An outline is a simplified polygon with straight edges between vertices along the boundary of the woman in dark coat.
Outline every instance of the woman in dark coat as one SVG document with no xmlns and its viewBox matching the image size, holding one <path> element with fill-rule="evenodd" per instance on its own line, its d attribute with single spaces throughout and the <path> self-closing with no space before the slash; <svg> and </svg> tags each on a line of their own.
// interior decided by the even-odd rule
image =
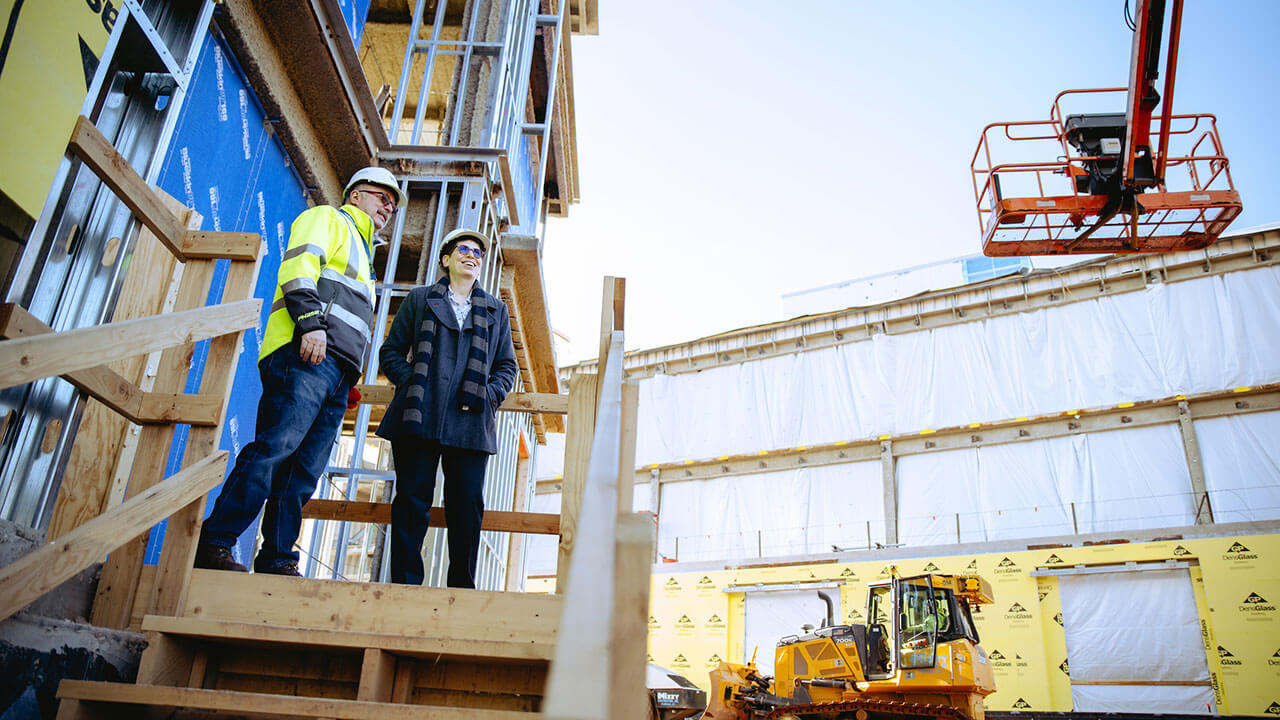
<svg viewBox="0 0 1280 720">
<path fill-rule="evenodd" d="M 459 229 L 446 236 L 438 260 L 446 274 L 435 284 L 413 289 L 400 306 L 379 356 L 382 370 L 397 389 L 376 434 L 391 441 L 396 477 L 395 495 L 392 505 L 391 580 L 396 583 L 421 585 L 424 573 L 421 551 L 434 492 L 438 464 L 443 466 L 445 511 L 449 550 L 448 587 L 474 588 L 483 506 L 483 488 L 488 457 L 496 452 L 496 411 L 513 386 L 518 370 L 511 337 L 508 310 L 504 303 L 481 289 L 477 283 L 487 242 L 481 233 Z"/>
</svg>

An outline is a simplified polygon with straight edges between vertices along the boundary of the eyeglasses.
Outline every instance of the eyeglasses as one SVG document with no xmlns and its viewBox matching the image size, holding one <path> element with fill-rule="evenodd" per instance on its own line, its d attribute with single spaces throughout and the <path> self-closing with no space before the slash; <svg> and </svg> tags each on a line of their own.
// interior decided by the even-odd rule
<svg viewBox="0 0 1280 720">
<path fill-rule="evenodd" d="M 374 197 L 380 202 L 383 207 L 389 207 L 394 211 L 396 208 L 396 199 L 388 193 L 377 190 L 372 190 L 367 188 L 363 188 L 358 191 Z"/>
<path fill-rule="evenodd" d="M 484 255 L 484 251 L 478 248 L 472 248 L 472 247 L 459 244 L 454 248 L 462 255 L 471 257 L 475 259 L 481 259 Z"/>
</svg>

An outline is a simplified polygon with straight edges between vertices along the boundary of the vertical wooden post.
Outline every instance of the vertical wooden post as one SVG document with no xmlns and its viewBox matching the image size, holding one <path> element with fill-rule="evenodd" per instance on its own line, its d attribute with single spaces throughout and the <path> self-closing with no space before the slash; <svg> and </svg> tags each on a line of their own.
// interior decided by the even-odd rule
<svg viewBox="0 0 1280 720">
<path fill-rule="evenodd" d="M 1182 399 L 1178 404 L 1180 433 L 1190 479 L 1193 503 L 1196 507 L 1195 524 L 1210 524 L 1214 523 L 1211 505 L 1208 501 L 1206 482 L 1201 455 L 1188 402 Z"/>
<path fill-rule="evenodd" d="M 897 500 L 896 467 L 896 460 L 893 452 L 891 440 L 883 440 L 881 444 L 882 477 L 885 526 L 885 543 L 890 545 L 898 543 Z"/>
<path fill-rule="evenodd" d="M 570 380 L 569 405 L 566 421 L 566 442 L 564 470 L 561 494 L 560 542 L 558 554 L 556 592 L 563 594 L 567 588 L 566 582 L 569 562 L 574 546 L 591 447 L 595 429 L 597 386 L 598 375 L 575 373 Z"/>
<path fill-rule="evenodd" d="M 528 481 L 530 461 L 523 433 L 521 433 L 519 445 L 519 456 L 516 463 L 514 496 L 512 510 L 519 512 L 526 510 L 529 485 Z M 508 556 L 504 586 L 507 591 L 519 591 L 523 580 L 521 563 L 512 561 L 523 557 L 524 533 L 510 533 Z"/>
<path fill-rule="evenodd" d="M 620 443 L 618 494 L 618 509 L 620 513 L 628 514 L 634 511 L 635 451 L 637 435 L 637 416 L 639 389 L 638 381 L 624 380 L 622 385 Z"/>
<path fill-rule="evenodd" d="M 377 648 L 365 648 L 359 683 L 357 700 L 384 703 L 391 702 L 394 688 L 397 662 L 393 655 Z"/>
<path fill-rule="evenodd" d="M 597 377 L 604 377 L 609 345 L 613 331 L 624 331 L 625 278 L 606 276 L 604 280 L 599 343 L 599 351 L 596 371 Z M 599 388 L 596 393 L 598 399 Z"/>
<path fill-rule="evenodd" d="M 649 607 L 654 536 L 654 521 L 646 514 L 624 513 L 618 519 L 615 547 L 614 587 L 610 676 L 610 690 L 615 710 L 610 716 L 614 720 L 648 720 L 648 694 L 646 686 L 646 668 Z"/>
<path fill-rule="evenodd" d="M 203 495 L 170 517 L 166 526 L 165 540 L 147 607 L 150 614 L 178 616 L 184 607 L 206 501 Z M 220 439 L 244 332 L 218 336 L 210 341 L 200 392 L 222 398 L 215 425 L 190 428 L 183 463 L 184 467 L 205 457 L 216 449 Z M 222 294 L 222 302 L 252 298 L 261 258 L 260 251 L 252 262 L 231 262 Z"/>
</svg>

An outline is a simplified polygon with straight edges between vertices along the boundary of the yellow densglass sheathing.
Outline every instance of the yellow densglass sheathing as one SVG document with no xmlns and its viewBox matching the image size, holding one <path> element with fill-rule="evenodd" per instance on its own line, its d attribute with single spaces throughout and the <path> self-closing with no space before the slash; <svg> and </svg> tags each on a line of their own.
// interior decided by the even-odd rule
<svg viewBox="0 0 1280 720">
<path fill-rule="evenodd" d="M 1034 569 L 1172 560 L 1188 562 L 1219 713 L 1256 716 L 1276 713 L 1280 699 L 1280 534 L 1264 534 L 1016 551 L 892 560 L 902 574 L 978 572 L 992 582 L 995 601 L 974 616 L 984 646 L 990 655 L 998 691 L 987 699 L 989 710 L 1071 711 L 1071 689 L 1057 578 L 1030 576 Z M 649 649 L 652 661 L 682 673 L 705 689 L 708 685 L 707 672 L 722 659 L 740 662 L 752 651 L 744 645 L 744 594 L 722 592 L 729 586 L 827 581 L 842 581 L 840 617 L 846 622 L 864 622 L 866 583 L 887 576 L 888 561 L 830 562 L 714 571 L 655 568 L 651 597 Z"/>
</svg>

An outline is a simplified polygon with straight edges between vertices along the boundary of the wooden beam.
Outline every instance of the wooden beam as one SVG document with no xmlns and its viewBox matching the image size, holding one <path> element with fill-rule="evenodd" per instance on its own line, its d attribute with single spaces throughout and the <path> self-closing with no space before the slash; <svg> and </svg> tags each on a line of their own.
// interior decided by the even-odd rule
<svg viewBox="0 0 1280 720">
<path fill-rule="evenodd" d="M 499 281 L 498 294 L 509 310 L 510 329 L 512 344 L 515 352 L 521 386 L 526 389 L 536 389 L 533 372 L 533 362 L 531 350 L 526 344 L 525 335 L 520 309 L 526 305 L 521 302 L 515 279 L 516 270 L 514 265 L 508 264 L 502 267 Z M 539 444 L 546 444 L 546 422 L 542 414 L 533 414 L 534 437 Z"/>
<path fill-rule="evenodd" d="M 234 232 L 187 230 L 182 237 L 182 248 L 185 255 L 193 259 L 229 259 L 238 261 L 255 262 L 260 252 L 263 240 L 259 234 L 250 232 Z"/>
<path fill-rule="evenodd" d="M 1208 497 L 1206 481 L 1198 440 L 1196 436 L 1189 403 L 1185 399 L 1178 402 L 1178 424 L 1192 491 L 1197 507 L 1195 524 L 1210 524 L 1214 523 L 1211 504 Z"/>
<path fill-rule="evenodd" d="M 625 279 L 620 277 L 606 276 L 603 282 L 603 299 L 601 309 L 601 317 L 599 339 L 599 351 L 596 368 L 597 376 L 604 376 L 608 369 L 604 367 L 609 355 L 609 348 L 614 332 L 624 331 Z"/>
<path fill-rule="evenodd" d="M 522 591 L 524 579 L 524 560 L 526 543 L 523 534 L 516 534 L 509 537 L 505 577 L 503 586 L 506 591 Z M 529 506 L 529 496 L 532 490 L 529 476 L 532 463 L 527 453 L 527 436 L 520 432 L 519 447 L 514 482 L 512 507 L 518 510 Z M 559 515 L 556 519 L 557 535 L 559 530 Z"/>
<path fill-rule="evenodd" d="M 569 399 L 567 395 L 525 392 L 527 393 L 510 393 L 498 410 L 502 411 L 564 414 L 568 412 Z M 360 384 L 356 386 L 362 395 L 361 404 L 382 405 L 389 404 L 394 396 L 394 387 L 381 384 Z"/>
<path fill-rule="evenodd" d="M 305 519 L 332 520 L 367 523 L 387 524 L 391 522 L 391 503 L 311 499 L 303 507 L 301 516 Z M 482 522 L 482 530 L 500 532 L 555 535 L 560 533 L 560 517 L 554 514 L 485 510 Z M 431 507 L 428 527 L 447 528 L 443 507 Z"/>
<path fill-rule="evenodd" d="M 365 648 L 364 653 L 357 696 L 357 700 L 383 703 L 391 701 L 396 667 L 397 663 L 394 656 L 378 648 Z"/>
<path fill-rule="evenodd" d="M 897 520 L 898 516 L 897 505 L 896 461 L 893 449 L 893 444 L 891 440 L 885 440 L 880 443 L 880 451 L 882 474 L 882 497 L 885 526 L 885 544 L 894 544 L 898 542 Z"/>
<path fill-rule="evenodd" d="M 610 716 L 614 657 L 610 651 L 614 644 L 615 545 L 617 541 L 617 496 L 620 431 L 623 334 L 616 331 L 611 338 L 604 364 L 605 374 L 600 380 L 601 389 L 577 529 L 581 542 L 574 543 L 566 583 L 557 585 L 557 591 L 566 594 L 560 626 L 576 630 L 560 636 L 548 681 L 542 712 L 549 718 L 595 720 Z"/>
<path fill-rule="evenodd" d="M 596 375 L 575 374 L 570 382 L 568 422 L 564 466 L 564 479 L 562 485 L 560 519 L 560 539 L 557 564 L 557 593 L 565 592 L 569 563 L 577 537 L 577 529 L 592 441 L 594 436 L 596 415 Z"/>
<path fill-rule="evenodd" d="M 639 400 L 639 381 L 627 380 L 622 383 L 620 442 L 618 486 L 618 512 L 628 514 L 634 512 L 634 488 L 636 479 L 635 466 L 635 452 L 637 437 L 637 415 Z"/>
<path fill-rule="evenodd" d="M 384 720 L 390 711 L 385 703 L 223 690 L 213 690 L 70 680 L 63 680 L 58 689 L 58 698 L 65 700 L 78 700 L 87 704 L 110 703 L 115 705 L 189 709 L 245 717 L 283 717 L 328 718 L 339 720 Z M 533 713 L 488 709 L 403 705 L 397 704 L 393 713 L 396 718 L 406 720 L 530 720 L 537 717 Z M 135 717 L 145 717 L 144 712 L 134 709 Z"/>
<path fill-rule="evenodd" d="M 556 394 L 561 392 L 555 353 L 554 339 L 546 297 L 540 242 L 538 237 L 502 234 L 500 244 L 503 263 L 514 268 L 512 283 L 515 291 L 516 307 L 512 310 L 519 315 L 522 340 L 530 364 L 531 382 L 525 389 L 539 392 Z M 555 415 L 543 415 L 548 432 L 565 432 L 564 419 Z"/>
<path fill-rule="evenodd" d="M 651 564 L 654 554 L 655 518 L 645 513 L 626 513 L 619 516 L 615 543 L 612 633 L 610 645 L 610 693 L 613 710 L 609 716 L 612 720 L 649 720 L 649 698 L 646 685 L 649 603 L 651 585 Z"/>
<path fill-rule="evenodd" d="M 179 218 L 167 209 L 152 189 L 87 117 L 81 116 L 77 120 L 69 144 L 70 150 L 88 166 L 156 237 L 180 260 L 187 259 L 180 246 L 185 230 Z"/>
<path fill-rule="evenodd" d="M 550 661 L 555 645 L 549 641 L 499 640 L 484 640 L 464 637 L 407 635 L 394 632 L 388 633 L 341 631 L 249 622 L 242 622 L 148 615 L 143 619 L 142 630 L 171 636 L 253 647 L 262 645 L 308 649 L 333 648 L 375 648 L 399 655 L 428 658 L 453 658 L 464 659 L 487 658 L 505 660 Z"/>
<path fill-rule="evenodd" d="M 227 452 L 220 451 L 176 474 L 167 480 L 65 535 L 57 541 L 32 552 L 0 570 L 0 619 L 7 618 L 44 594 L 104 557 L 128 540 L 144 532 L 195 498 L 202 497 L 222 480 L 227 462 Z"/>
<path fill-rule="evenodd" d="M 253 299 L 179 312 L 164 316 L 135 319 L 47 335 L 16 339 L 0 343 L 0 389 L 21 385 L 40 379 L 91 368 L 104 363 L 194 342 L 256 326 L 262 301 Z M 93 353 L 86 353 L 84 348 L 94 348 Z"/>
<path fill-rule="evenodd" d="M 147 635 L 147 646 L 142 654 L 136 680 L 138 684 L 176 686 L 190 686 L 195 654 L 190 642 L 180 638 L 176 638 L 161 632 L 149 631 Z"/>
<path fill-rule="evenodd" d="M 211 393 L 190 394 L 182 393 L 142 393 L 137 424 L 175 423 L 206 427 L 215 425 L 218 421 L 223 399 Z"/>
<path fill-rule="evenodd" d="M 210 570 L 195 570 L 182 616 L 188 618 L 307 628 L 319 630 L 392 635 L 418 639 L 435 638 L 441 642 L 479 641 L 536 646 L 555 646 L 564 599 L 556 595 L 515 593 L 307 579 L 260 574 L 233 573 Z"/>
</svg>

